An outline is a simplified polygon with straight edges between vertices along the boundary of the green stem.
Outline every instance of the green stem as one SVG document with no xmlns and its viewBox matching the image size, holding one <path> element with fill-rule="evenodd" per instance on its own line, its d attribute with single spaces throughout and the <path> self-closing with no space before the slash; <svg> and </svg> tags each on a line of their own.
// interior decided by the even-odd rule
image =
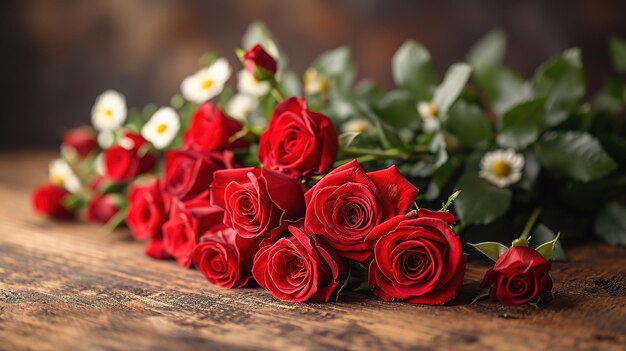
<svg viewBox="0 0 626 351">
<path fill-rule="evenodd" d="M 542 207 L 538 207 L 533 210 L 519 238 L 524 240 L 528 240 L 530 233 L 538 218 L 542 211 Z"/>
<path fill-rule="evenodd" d="M 271 93 L 274 98 L 279 102 L 280 102 L 284 101 L 284 98 L 278 89 L 275 86 L 271 88 Z"/>
<path fill-rule="evenodd" d="M 390 157 L 405 158 L 409 156 L 409 154 L 405 153 L 398 149 L 391 149 L 383 150 L 369 149 L 350 147 L 343 150 L 344 153 L 354 156 L 363 156 L 370 155 L 368 156 L 386 157 Z"/>
</svg>

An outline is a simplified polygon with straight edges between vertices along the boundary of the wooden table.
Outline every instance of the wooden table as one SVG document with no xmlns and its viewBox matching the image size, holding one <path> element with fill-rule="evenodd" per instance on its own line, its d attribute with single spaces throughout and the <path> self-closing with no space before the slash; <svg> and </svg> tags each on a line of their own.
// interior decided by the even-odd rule
<svg viewBox="0 0 626 351">
<path fill-rule="evenodd" d="M 51 153 L 0 153 L 0 350 L 118 350 L 255 349 L 390 349 L 515 350 L 564 349 L 626 350 L 626 250 L 595 243 L 566 247 L 572 262 L 556 264 L 553 271 L 555 298 L 539 310 L 530 306 L 506 307 L 490 302 L 469 305 L 486 266 L 480 262 L 470 262 L 462 294 L 452 306 L 436 307 L 382 302 L 365 293 L 346 293 L 340 302 L 324 304 L 311 303 L 299 304 L 280 302 L 260 289 L 225 290 L 208 284 L 198 271 L 181 269 L 173 262 L 154 261 L 143 255 L 144 243 L 133 241 L 126 230 L 108 234 L 98 226 L 76 223 L 57 223 L 37 217 L 30 208 L 30 192 L 33 185 L 44 179 Z"/>
</svg>

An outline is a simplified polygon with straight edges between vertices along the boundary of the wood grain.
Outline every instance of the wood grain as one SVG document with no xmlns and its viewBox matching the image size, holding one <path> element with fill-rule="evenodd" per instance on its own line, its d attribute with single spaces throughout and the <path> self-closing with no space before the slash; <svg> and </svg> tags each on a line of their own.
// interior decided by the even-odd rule
<svg viewBox="0 0 626 351">
<path fill-rule="evenodd" d="M 506 307 L 490 302 L 469 305 L 486 266 L 485 262 L 470 262 L 461 296 L 452 306 L 435 307 L 383 302 L 366 293 L 346 293 L 339 303 L 319 304 L 315 303 L 297 304 L 280 302 L 259 288 L 227 290 L 209 285 L 197 271 L 180 269 L 175 263 L 152 260 L 143 255 L 143 243 L 133 241 L 126 230 L 108 234 L 100 227 L 86 224 L 53 222 L 37 217 L 30 208 L 30 188 L 44 178 L 50 153 L 0 154 L 0 350 L 128 350 L 248 349 L 366 349 L 539 350 L 543 349 L 584 350 L 626 350 L 626 250 L 595 243 L 566 247 L 572 262 L 556 264 L 553 271 L 555 297 L 539 310 L 529 306 Z"/>
</svg>

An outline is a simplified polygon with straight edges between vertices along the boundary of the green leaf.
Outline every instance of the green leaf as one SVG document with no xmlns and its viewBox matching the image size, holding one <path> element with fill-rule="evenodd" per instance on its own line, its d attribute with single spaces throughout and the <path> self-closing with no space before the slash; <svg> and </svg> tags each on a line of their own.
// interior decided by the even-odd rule
<svg viewBox="0 0 626 351">
<path fill-rule="evenodd" d="M 458 190 L 456 191 L 448 197 L 447 201 L 444 203 L 440 211 L 445 212 L 447 212 L 449 207 L 453 202 L 459 195 L 461 192 L 461 190 Z"/>
<path fill-rule="evenodd" d="M 496 262 L 501 255 L 508 250 L 508 247 L 498 242 L 484 242 L 476 244 L 467 243 L 471 246 L 475 248 L 493 261 Z"/>
<path fill-rule="evenodd" d="M 449 110 L 448 117 L 444 123 L 444 128 L 456 136 L 463 145 L 473 147 L 482 142 L 489 139 L 492 133 L 491 129 L 491 125 L 484 112 L 480 107 L 462 100 L 458 100 Z"/>
<path fill-rule="evenodd" d="M 487 288 L 481 289 L 481 290 L 478 294 L 470 303 L 470 305 L 477 303 L 480 300 L 484 298 L 489 296 L 489 293 L 490 289 L 488 286 Z"/>
<path fill-rule="evenodd" d="M 540 140 L 537 145 L 536 152 L 543 166 L 556 176 L 566 177 L 577 181 L 588 182 L 606 176 L 617 168 L 617 164 L 613 160 L 603 149 L 601 145 L 596 138 L 586 133 L 570 131 L 571 132 L 554 132 L 546 133 Z"/>
<path fill-rule="evenodd" d="M 463 191 L 454 203 L 454 207 L 464 226 L 475 224 L 487 224 L 504 215 L 508 210 L 510 205 L 512 194 L 510 190 L 496 187 L 488 183 L 477 175 L 478 171 L 473 167 L 468 167 L 455 188 Z"/>
<path fill-rule="evenodd" d="M 398 90 L 390 92 L 383 97 L 376 108 L 376 111 L 381 118 L 392 126 L 398 128 L 407 128 L 409 124 L 419 123 L 420 119 L 417 110 L 415 100 L 405 91 Z"/>
<path fill-rule="evenodd" d="M 533 88 L 537 96 L 546 96 L 546 118 L 545 122 L 549 126 L 557 125 L 566 119 L 574 108 L 577 107 L 578 101 L 585 95 L 585 80 L 580 55 L 580 51 L 577 47 L 568 50 L 544 64 L 537 70 L 533 80 Z"/>
<path fill-rule="evenodd" d="M 500 146 L 517 149 L 522 149 L 527 146 L 536 141 L 539 135 L 544 119 L 544 115 L 545 98 L 538 98 L 520 104 L 507 111 L 500 120 L 499 128 L 500 132 L 497 137 L 497 141 Z"/>
<path fill-rule="evenodd" d="M 500 66 L 505 54 L 506 48 L 506 35 L 501 29 L 494 29 L 489 32 L 476 43 L 470 50 L 467 56 L 467 60 L 472 66 L 476 74 L 480 75 L 495 66 Z"/>
<path fill-rule="evenodd" d="M 611 202 L 604 207 L 597 216 L 595 220 L 594 227 L 595 233 L 606 242 L 612 245 L 626 246 L 626 207 L 616 202 Z"/>
<path fill-rule="evenodd" d="M 456 100 L 470 77 L 471 71 L 471 66 L 466 63 L 456 63 L 451 66 L 446 73 L 443 81 L 435 90 L 432 102 L 437 106 L 438 110 L 439 116 L 446 116 L 449 109 Z"/>
<path fill-rule="evenodd" d="M 538 224 L 532 232 L 530 241 L 532 246 L 548 260 L 557 261 L 567 261 L 567 257 L 563 248 L 558 238 L 559 234 L 555 235 L 553 231 L 543 224 Z"/>
<path fill-rule="evenodd" d="M 314 64 L 318 71 L 328 78 L 334 84 L 335 88 L 342 92 L 346 91 L 352 84 L 356 76 L 356 67 L 350 50 L 347 46 L 344 46 L 322 53 L 316 60 Z"/>
<path fill-rule="evenodd" d="M 357 132 L 344 132 L 338 136 L 339 146 L 339 150 L 343 150 L 350 146 L 350 145 L 359 134 L 361 133 Z"/>
<path fill-rule="evenodd" d="M 611 37 L 609 40 L 609 46 L 611 57 L 612 64 L 616 71 L 620 73 L 626 73 L 626 41 L 620 38 L 616 37 Z"/>
<path fill-rule="evenodd" d="M 292 71 L 287 71 L 282 77 L 280 81 L 281 89 L 286 97 L 297 96 L 302 96 L 302 88 L 300 80 L 298 76 Z"/>
<path fill-rule="evenodd" d="M 512 107 L 533 97 L 532 89 L 529 83 L 525 82 L 519 74 L 505 67 L 497 67 L 490 70 L 481 76 L 477 77 L 478 82 L 492 101 L 492 107 L 496 114 L 501 115 Z"/>
<path fill-rule="evenodd" d="M 392 73 L 394 81 L 396 85 L 412 93 L 416 99 L 426 101 L 430 100 L 438 80 L 436 69 L 431 59 L 430 53 L 420 44 L 412 40 L 408 40 L 402 45 L 394 55 L 392 59 Z"/>
</svg>

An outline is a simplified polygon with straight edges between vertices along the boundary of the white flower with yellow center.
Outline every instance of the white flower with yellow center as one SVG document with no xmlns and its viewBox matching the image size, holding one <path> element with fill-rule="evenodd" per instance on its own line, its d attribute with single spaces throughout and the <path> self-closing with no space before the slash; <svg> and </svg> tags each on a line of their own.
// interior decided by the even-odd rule
<svg viewBox="0 0 626 351">
<path fill-rule="evenodd" d="M 423 128 L 425 132 L 430 133 L 439 130 L 440 123 L 439 118 L 439 112 L 437 106 L 431 102 L 419 102 L 417 106 L 418 111 L 423 121 Z"/>
<path fill-rule="evenodd" d="M 51 162 L 49 166 L 49 179 L 51 183 L 57 186 L 62 187 L 72 193 L 78 193 L 81 189 L 81 183 L 79 179 L 74 172 L 70 166 L 65 160 L 61 159 L 56 159 Z"/>
<path fill-rule="evenodd" d="M 312 95 L 325 94 L 329 92 L 330 88 L 330 84 L 327 78 L 320 74 L 318 70 L 314 68 L 308 68 L 304 75 L 304 90 L 307 95 Z"/>
<path fill-rule="evenodd" d="M 164 148 L 172 142 L 180 129 L 180 121 L 178 113 L 172 107 L 162 107 L 154 113 L 148 122 L 141 128 L 141 135 L 158 149 Z"/>
<path fill-rule="evenodd" d="M 212 64 L 208 67 L 202 69 L 190 76 L 184 79 L 181 85 L 181 91 L 184 98 L 189 101 L 200 104 L 205 102 L 218 95 L 222 92 L 225 82 L 229 79 L 231 72 L 231 68 L 227 60 L 223 58 L 219 58 Z"/>
<path fill-rule="evenodd" d="M 92 117 L 92 123 L 97 130 L 113 130 L 121 126 L 124 122 L 127 115 L 127 109 L 125 97 L 119 92 L 112 90 L 107 90 L 97 97 L 96 101 L 92 109 L 91 115 Z"/>
<path fill-rule="evenodd" d="M 362 118 L 354 118 L 349 121 L 342 126 L 342 130 L 345 132 L 360 133 L 365 133 L 371 131 L 373 127 L 370 121 L 366 119 Z"/>
<path fill-rule="evenodd" d="M 241 94 L 242 93 L 256 97 L 260 97 L 265 95 L 269 92 L 270 88 L 269 82 L 265 81 L 259 81 L 251 74 L 245 69 L 238 72 L 237 78 L 238 80 L 237 88 Z"/>
<path fill-rule="evenodd" d="M 519 181 L 522 176 L 522 172 L 525 162 L 523 155 L 517 153 L 513 150 L 509 149 L 503 150 L 502 149 L 486 153 L 480 161 L 480 168 L 479 175 L 489 182 L 501 188 L 506 187 Z"/>
<path fill-rule="evenodd" d="M 258 104 L 258 99 L 249 95 L 245 94 L 237 94 L 230 99 L 225 107 L 226 113 L 230 116 L 242 122 L 246 122 L 249 115 L 257 108 Z"/>
</svg>

